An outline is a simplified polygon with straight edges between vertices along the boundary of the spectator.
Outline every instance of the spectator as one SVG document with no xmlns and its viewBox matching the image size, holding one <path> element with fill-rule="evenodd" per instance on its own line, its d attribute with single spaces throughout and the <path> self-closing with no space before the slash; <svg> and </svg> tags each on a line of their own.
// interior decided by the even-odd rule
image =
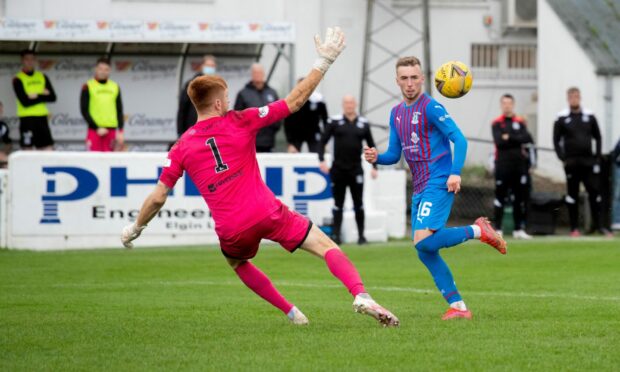
<svg viewBox="0 0 620 372">
<path fill-rule="evenodd" d="M 177 134 L 179 138 L 187 129 L 195 124 L 197 119 L 197 115 L 194 106 L 193 106 L 187 93 L 187 89 L 190 82 L 196 77 L 204 75 L 212 75 L 216 73 L 217 64 L 216 59 L 213 55 L 204 55 L 202 64 L 198 73 L 197 73 L 185 83 L 182 89 L 179 93 L 179 105 L 177 115 Z"/>
<path fill-rule="evenodd" d="M 528 202 L 530 182 L 529 172 L 530 160 L 527 144 L 533 144 L 533 139 L 527 128 L 525 119 L 515 114 L 514 109 L 514 96 L 505 93 L 500 99 L 501 115 L 492 121 L 492 133 L 496 149 L 495 156 L 495 198 L 494 202 L 495 218 L 494 224 L 497 231 L 502 234 L 502 223 L 505 204 L 512 199 L 514 227 L 513 237 L 517 239 L 531 239 L 532 237 L 525 232 L 526 222 L 526 206 Z"/>
<path fill-rule="evenodd" d="M 613 236 L 610 231 L 601 225 L 602 199 L 599 189 L 600 180 L 601 136 L 597 122 L 593 112 L 581 107 L 581 98 L 579 88 L 572 87 L 567 90 L 567 97 L 569 108 L 559 112 L 554 125 L 553 137 L 555 150 L 559 159 L 563 162 L 567 180 L 567 194 L 565 198 L 568 207 L 571 232 L 571 237 L 579 237 L 578 220 L 579 215 L 578 206 L 580 182 L 583 183 L 588 194 L 592 218 L 592 226 L 591 231 L 597 231 L 608 237 Z M 596 144 L 596 153 L 592 152 L 592 139 Z"/>
<path fill-rule="evenodd" d="M 357 103 L 354 97 L 350 95 L 345 95 L 342 102 L 343 114 L 329 118 L 320 143 L 318 155 L 320 162 L 320 168 L 323 173 L 330 174 L 332 185 L 332 193 L 334 198 L 333 217 L 333 240 L 340 245 L 341 239 L 340 233 L 343 216 L 343 206 L 347 187 L 350 189 L 353 201 L 358 232 L 358 244 L 365 244 L 367 241 L 364 234 L 365 213 L 363 203 L 363 170 L 361 164 L 361 158 L 364 139 L 368 147 L 375 147 L 369 124 L 367 119 L 357 114 Z M 332 136 L 334 137 L 334 150 L 332 166 L 330 170 L 324 158 L 324 148 Z M 374 180 L 377 176 L 376 164 L 371 171 L 371 176 Z"/>
<path fill-rule="evenodd" d="M 12 149 L 12 142 L 9 136 L 10 132 L 8 125 L 2 120 L 4 113 L 4 109 L 3 104 L 4 103 L 0 102 L 0 168 L 6 168 L 8 161 L 8 156 Z"/>
<path fill-rule="evenodd" d="M 34 51 L 30 50 L 22 50 L 21 57 L 22 69 L 15 76 L 13 80 L 13 88 L 16 96 L 17 112 L 20 122 L 19 126 L 20 134 L 20 148 L 24 150 L 32 150 L 34 147 L 38 150 L 53 150 L 54 143 L 48 121 L 48 116 L 49 112 L 46 103 L 56 102 L 56 95 L 49 78 L 41 72 L 35 69 L 37 60 Z"/>
<path fill-rule="evenodd" d="M 123 131 L 124 121 L 123 108 L 120 88 L 117 83 L 109 78 L 111 70 L 110 61 L 106 58 L 101 58 L 97 60 L 94 73 L 94 78 L 90 79 L 83 85 L 81 93 L 80 102 L 81 113 L 88 126 L 86 145 L 88 151 L 95 151 L 108 152 L 116 150 L 120 150 L 124 148 L 124 135 Z"/>
<path fill-rule="evenodd" d="M 306 143 L 310 152 L 318 153 L 322 130 L 321 129 L 321 122 L 324 128 L 328 117 L 326 105 L 321 94 L 315 91 L 298 112 L 294 113 L 285 119 L 284 126 L 285 133 L 288 145 L 288 153 L 295 153 L 300 152 L 304 142 Z"/>
<path fill-rule="evenodd" d="M 237 95 L 234 107 L 234 111 L 242 110 L 253 107 L 262 107 L 277 100 L 278 96 L 275 90 L 266 84 L 264 68 L 260 64 L 254 63 L 251 67 L 251 80 Z M 271 125 L 261 129 L 258 133 L 256 140 L 256 152 L 272 152 L 275 145 L 275 137 L 282 124 L 282 120 Z"/>
</svg>

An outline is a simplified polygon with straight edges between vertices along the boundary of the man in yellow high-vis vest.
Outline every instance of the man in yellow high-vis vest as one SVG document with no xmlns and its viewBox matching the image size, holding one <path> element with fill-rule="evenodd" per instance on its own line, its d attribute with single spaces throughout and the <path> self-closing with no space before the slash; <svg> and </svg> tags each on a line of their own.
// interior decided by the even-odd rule
<svg viewBox="0 0 620 372">
<path fill-rule="evenodd" d="M 89 151 L 101 151 L 106 152 L 118 150 L 122 150 L 124 145 L 123 124 L 124 124 L 123 113 L 123 109 L 120 89 L 117 83 L 109 79 L 111 70 L 110 61 L 105 58 L 99 58 L 95 67 L 95 76 L 83 85 L 80 101 L 81 113 L 88 125 L 88 132 L 86 140 L 86 146 Z"/>
<path fill-rule="evenodd" d="M 35 69 L 36 63 L 36 57 L 34 51 L 30 50 L 23 50 L 21 54 L 22 69 L 16 74 L 13 80 L 13 88 L 16 95 L 17 111 L 17 115 L 20 120 L 19 131 L 20 129 L 20 148 L 24 150 L 31 150 L 35 148 L 39 150 L 53 150 L 54 143 L 48 121 L 49 112 L 46 103 L 56 101 L 56 95 L 49 79 L 46 75 Z"/>
</svg>

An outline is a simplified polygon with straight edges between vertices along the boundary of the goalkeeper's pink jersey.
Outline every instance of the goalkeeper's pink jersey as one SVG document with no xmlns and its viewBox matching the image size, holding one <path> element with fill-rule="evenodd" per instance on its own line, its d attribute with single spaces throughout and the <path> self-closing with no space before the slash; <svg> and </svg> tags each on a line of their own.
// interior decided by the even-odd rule
<svg viewBox="0 0 620 372">
<path fill-rule="evenodd" d="M 195 184 L 209 207 L 216 225 L 215 230 L 219 237 L 229 237 L 246 229 L 259 222 L 279 208 L 281 203 L 262 180 L 256 157 L 255 144 L 257 133 L 260 129 L 283 119 L 290 114 L 287 104 L 283 99 L 260 108 L 251 108 L 241 111 L 229 111 L 224 117 L 216 117 L 198 122 L 185 132 L 169 152 L 167 163 L 160 177 L 160 181 L 171 189 L 185 171 Z"/>
</svg>

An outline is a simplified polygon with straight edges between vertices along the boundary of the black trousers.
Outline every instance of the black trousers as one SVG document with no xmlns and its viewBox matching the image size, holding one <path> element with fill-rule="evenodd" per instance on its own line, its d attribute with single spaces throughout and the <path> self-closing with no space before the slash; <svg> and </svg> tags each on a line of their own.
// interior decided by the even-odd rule
<svg viewBox="0 0 620 372">
<path fill-rule="evenodd" d="M 335 237 L 340 238 L 343 215 L 343 208 L 347 187 L 350 189 L 354 205 L 355 217 L 358 230 L 358 235 L 360 238 L 364 237 L 364 227 L 365 215 L 363 203 L 363 183 L 364 179 L 362 169 L 357 169 L 348 171 L 332 168 L 330 173 L 332 190 L 334 200 L 333 215 L 333 232 Z"/>
<path fill-rule="evenodd" d="M 597 230 L 601 228 L 601 222 L 602 198 L 600 192 L 600 168 L 593 159 L 567 159 L 565 162 L 565 167 L 567 190 L 567 195 L 565 199 L 568 208 L 571 230 L 578 230 L 579 212 L 579 207 L 578 203 L 579 197 L 580 183 L 583 183 L 588 194 L 592 220 L 592 229 Z M 596 167 L 598 167 L 598 172 L 594 172 Z"/>
<path fill-rule="evenodd" d="M 505 206 L 512 198 L 514 229 L 517 230 L 524 229 L 526 224 L 527 204 L 529 199 L 530 179 L 527 164 L 496 164 L 495 171 L 495 189 L 494 212 L 494 224 L 496 229 L 501 230 Z"/>
</svg>

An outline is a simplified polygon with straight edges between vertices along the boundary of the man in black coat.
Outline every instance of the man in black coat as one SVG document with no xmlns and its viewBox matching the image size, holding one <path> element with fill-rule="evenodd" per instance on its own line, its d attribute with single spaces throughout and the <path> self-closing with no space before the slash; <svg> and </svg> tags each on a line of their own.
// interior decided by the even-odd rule
<svg viewBox="0 0 620 372">
<path fill-rule="evenodd" d="M 269 86 L 265 80 L 265 72 L 263 67 L 259 63 L 254 63 L 251 67 L 251 80 L 238 94 L 235 101 L 234 110 L 242 110 L 253 107 L 261 107 L 266 106 L 270 103 L 279 99 L 276 91 Z M 282 120 L 264 128 L 259 130 L 256 140 L 256 152 L 272 152 L 275 142 L 276 134 L 282 124 Z"/>
<path fill-rule="evenodd" d="M 525 232 L 526 220 L 526 207 L 528 203 L 530 183 L 529 169 L 531 164 L 529 145 L 533 145 L 533 139 L 527 128 L 526 122 L 524 118 L 515 114 L 514 107 L 514 97 L 510 94 L 504 94 L 500 99 L 502 114 L 492 121 L 492 133 L 495 145 L 495 190 L 494 211 L 495 217 L 494 226 L 501 234 L 505 203 L 512 198 L 514 224 L 513 237 L 517 239 L 531 239 L 532 237 Z"/>
<path fill-rule="evenodd" d="M 185 83 L 179 95 L 179 106 L 177 114 L 177 134 L 179 138 L 187 129 L 195 124 L 197 119 L 197 115 L 194 107 L 189 98 L 187 92 L 187 88 L 190 82 L 195 78 L 199 76 L 215 74 L 217 65 L 216 58 L 212 55 L 205 55 L 203 58 L 203 62 L 200 67 L 200 71 Z"/>
<path fill-rule="evenodd" d="M 300 152 L 304 142 L 307 144 L 309 152 L 318 153 L 322 133 L 321 124 L 325 127 L 328 119 L 328 115 L 326 105 L 321 94 L 315 91 L 299 111 L 286 118 L 284 122 L 284 129 L 289 153 L 296 153 Z"/>
<path fill-rule="evenodd" d="M 588 194 L 592 218 L 592 230 L 609 237 L 614 236 L 601 223 L 601 214 L 603 210 L 602 199 L 600 192 L 600 168 L 602 141 L 601 134 L 594 114 L 589 110 L 582 107 L 579 88 L 573 87 L 568 89 L 567 94 L 569 108 L 560 112 L 554 124 L 553 142 L 556 153 L 559 159 L 563 162 L 567 180 L 567 193 L 565 200 L 568 206 L 572 237 L 577 237 L 581 235 L 578 229 L 578 204 L 580 183 L 583 183 Z M 596 143 L 596 152 L 592 151 L 592 140 Z"/>
</svg>

